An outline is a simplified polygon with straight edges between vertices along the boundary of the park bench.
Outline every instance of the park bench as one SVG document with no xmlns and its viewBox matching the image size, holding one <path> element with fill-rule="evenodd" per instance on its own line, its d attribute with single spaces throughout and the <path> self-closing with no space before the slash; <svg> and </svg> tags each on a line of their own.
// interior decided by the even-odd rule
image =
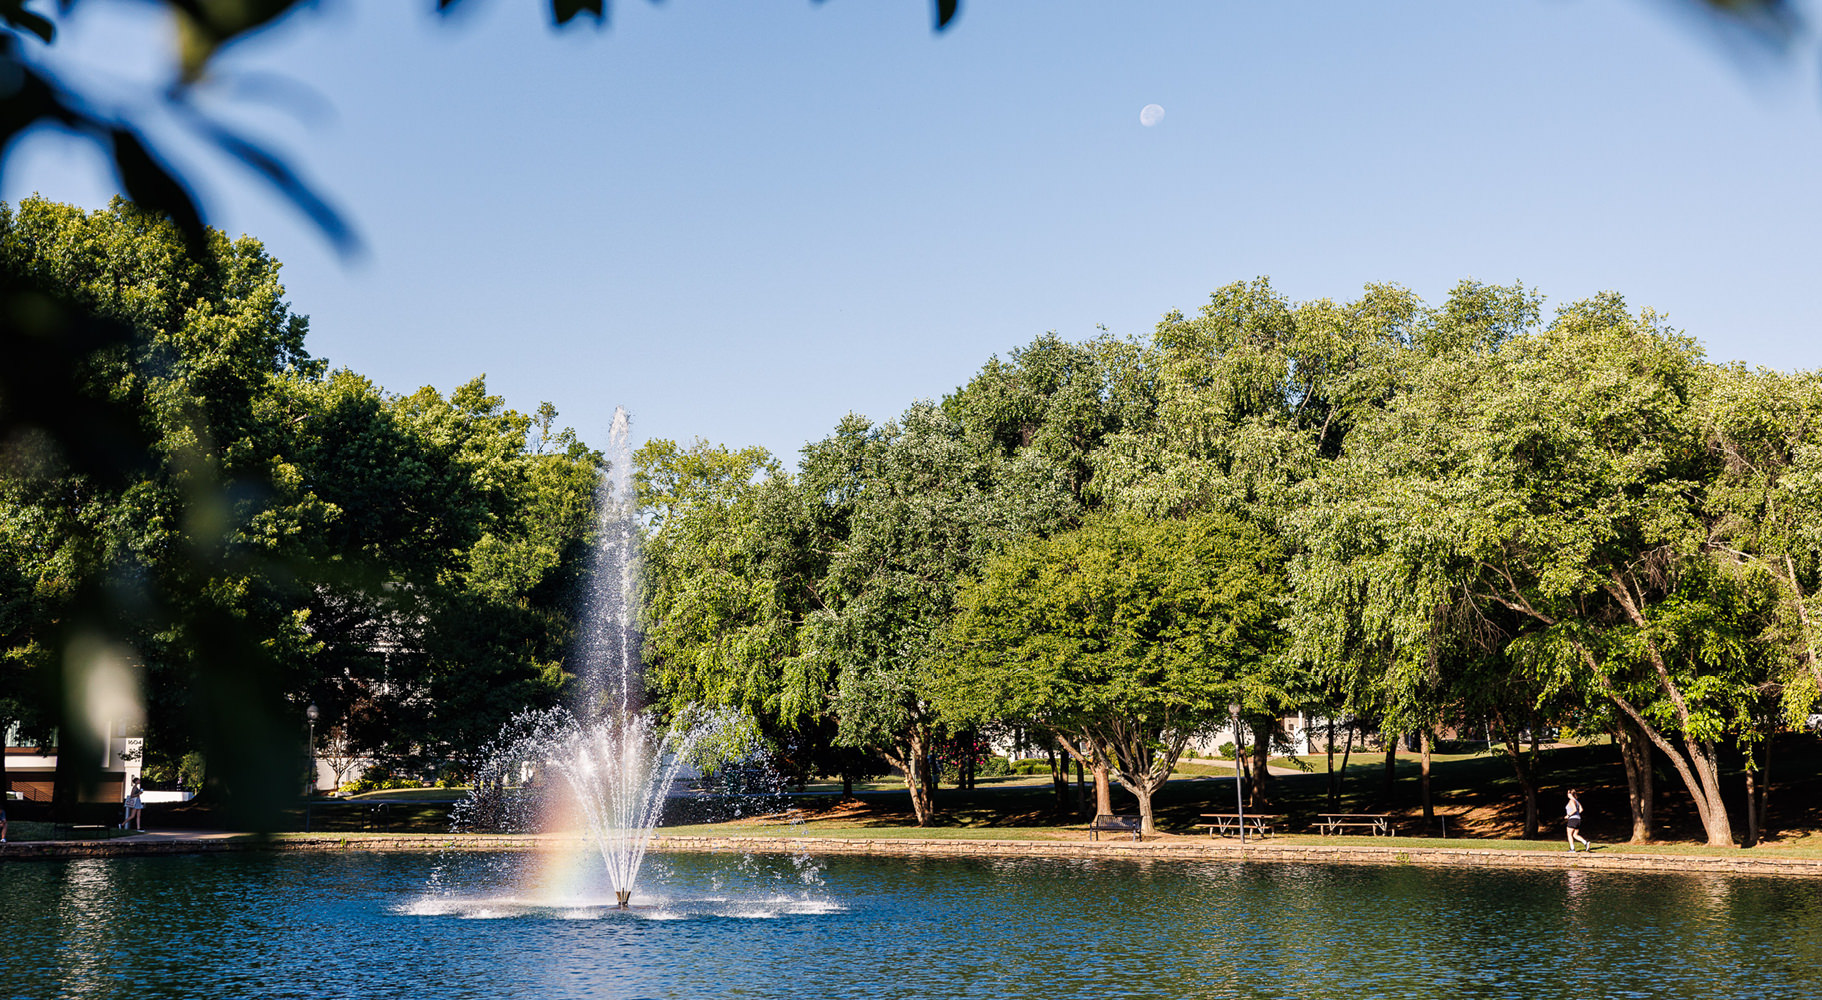
<svg viewBox="0 0 1822 1000">
<path fill-rule="evenodd" d="M 450 797 L 395 799 L 356 800 L 343 803 L 344 806 L 357 806 L 362 809 L 361 830 L 371 832 L 393 832 L 394 823 L 393 808 L 398 807 L 409 818 L 413 812 L 427 807 L 452 806 L 464 801 L 463 797 Z"/>
<path fill-rule="evenodd" d="M 1317 830 L 1323 835 L 1338 835 L 1351 830 L 1370 832 L 1374 836 L 1396 836 L 1396 827 L 1392 824 L 1393 814 L 1381 813 L 1377 814 L 1318 814 Z"/>
<path fill-rule="evenodd" d="M 1134 841 L 1140 840 L 1140 817 L 1133 815 L 1100 814 L 1095 817 L 1088 828 L 1091 840 L 1098 840 L 1101 832 L 1129 832 Z"/>
<path fill-rule="evenodd" d="M 1211 813 L 1200 815 L 1203 822 L 1196 825 L 1208 827 L 1210 836 L 1239 835 L 1243 821 L 1247 832 L 1260 836 L 1266 836 L 1276 831 L 1278 821 L 1284 817 L 1280 814 L 1246 813 L 1243 818 L 1239 813 Z"/>
</svg>

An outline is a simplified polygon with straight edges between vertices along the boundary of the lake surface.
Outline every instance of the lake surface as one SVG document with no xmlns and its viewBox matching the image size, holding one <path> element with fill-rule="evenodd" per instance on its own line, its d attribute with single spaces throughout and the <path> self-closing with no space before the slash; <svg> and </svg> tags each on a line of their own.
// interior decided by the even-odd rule
<svg viewBox="0 0 1822 1000">
<path fill-rule="evenodd" d="M 421 998 L 970 997 L 1559 998 L 1822 997 L 1822 884 L 1800 880 L 1688 874 L 1504 871 L 1180 861 L 1039 861 L 704 855 L 650 856 L 630 913 L 613 911 L 590 874 L 526 855 L 294 853 L 0 863 L 0 998 Z"/>
</svg>

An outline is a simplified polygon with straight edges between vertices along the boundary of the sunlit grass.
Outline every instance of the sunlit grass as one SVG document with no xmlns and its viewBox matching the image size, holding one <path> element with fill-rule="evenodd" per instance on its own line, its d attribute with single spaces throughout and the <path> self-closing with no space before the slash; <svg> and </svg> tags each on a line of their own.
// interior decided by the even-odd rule
<svg viewBox="0 0 1822 1000">
<path fill-rule="evenodd" d="M 809 821 L 800 823 L 778 822 L 735 822 L 662 827 L 654 832 L 661 837 L 678 836 L 777 838 L 808 837 L 858 839 L 921 839 L 1050 841 L 1079 839 L 1086 836 L 1084 830 L 1052 827 L 870 826 L 861 827 L 849 823 Z"/>
<path fill-rule="evenodd" d="M 96 828 L 92 827 L 74 830 L 48 822 L 17 820 L 9 820 L 7 838 L 8 842 L 21 842 L 63 840 L 98 840 L 128 836 L 140 831 L 122 830 L 113 825 Z"/>
<path fill-rule="evenodd" d="M 404 802 L 428 801 L 439 802 L 464 799 L 470 791 L 467 787 L 434 787 L 432 788 L 406 788 L 381 790 L 351 795 L 328 801 L 338 801 L 356 803 Z"/>
</svg>

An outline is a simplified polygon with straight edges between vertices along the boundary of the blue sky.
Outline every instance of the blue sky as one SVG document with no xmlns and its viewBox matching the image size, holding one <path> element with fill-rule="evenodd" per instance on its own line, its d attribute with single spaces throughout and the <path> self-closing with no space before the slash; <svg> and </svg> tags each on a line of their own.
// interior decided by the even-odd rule
<svg viewBox="0 0 1822 1000">
<path fill-rule="evenodd" d="M 951 31 L 933 35 L 926 0 L 616 3 L 608 29 L 550 30 L 543 0 L 469 0 L 454 19 L 434 17 L 431 0 L 362 4 L 329 1 L 226 54 L 211 107 L 281 149 L 360 229 L 367 251 L 351 262 L 243 172 L 179 142 L 216 225 L 261 237 L 281 261 L 294 309 L 312 317 L 311 351 L 399 391 L 456 385 L 478 374 L 521 411 L 550 399 L 587 440 L 602 445 L 616 403 L 629 407 L 640 435 L 762 445 L 788 458 L 851 410 L 882 420 L 961 385 L 982 363 L 1043 333 L 1145 335 L 1167 310 L 1194 310 L 1219 284 L 1266 274 L 1289 296 L 1351 298 L 1368 281 L 1398 282 L 1437 302 L 1459 278 L 1526 282 L 1560 303 L 1610 288 L 1662 311 L 1721 359 L 1782 368 L 1822 368 L 1815 323 L 1822 203 L 1822 84 L 1813 29 L 1787 64 L 1748 71 L 1665 3 L 1638 0 L 1466 3 L 1104 3 L 968 0 Z M 58 56 L 125 102 L 164 71 L 166 29 L 143 6 L 86 3 L 65 21 Z M 56 134 L 27 139 L 7 164 L 4 199 L 33 193 L 98 208 L 114 189 L 97 154 Z M 282 99 L 260 102 L 227 96 L 261 82 Z M 1149 102 L 1167 110 L 1155 128 L 1138 121 Z"/>
</svg>

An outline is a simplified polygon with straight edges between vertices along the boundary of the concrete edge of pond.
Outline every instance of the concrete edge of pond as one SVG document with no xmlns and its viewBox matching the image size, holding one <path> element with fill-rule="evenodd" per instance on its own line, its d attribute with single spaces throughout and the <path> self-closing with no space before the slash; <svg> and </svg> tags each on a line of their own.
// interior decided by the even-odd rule
<svg viewBox="0 0 1822 1000">
<path fill-rule="evenodd" d="M 1174 859 L 1304 863 L 1344 863 L 1462 867 L 1684 871 L 1822 877 L 1822 859 L 1769 858 L 1764 856 L 1664 855 L 1479 848 L 1403 847 L 1380 844 L 1247 844 L 1179 838 L 1155 841 L 1027 841 L 901 838 L 677 837 L 654 837 L 652 851 L 715 852 L 800 851 L 811 854 L 854 854 L 911 856 Z"/>
<path fill-rule="evenodd" d="M 1569 870 L 1673 871 L 1822 877 L 1822 859 L 1778 858 L 1744 852 L 1734 855 L 1679 855 L 1525 850 L 1502 848 L 1402 847 L 1388 843 L 1250 844 L 1176 837 L 1152 841 L 985 840 L 980 839 L 687 836 L 654 836 L 649 849 L 659 852 L 789 852 L 891 856 L 1169 859 L 1516 868 Z M 288 834 L 277 837 L 175 831 L 153 835 L 89 841 L 31 841 L 0 844 L 0 860 L 144 856 L 262 850 L 353 851 L 528 851 L 578 840 L 567 836 L 426 834 L 347 835 L 343 834 Z"/>
</svg>

